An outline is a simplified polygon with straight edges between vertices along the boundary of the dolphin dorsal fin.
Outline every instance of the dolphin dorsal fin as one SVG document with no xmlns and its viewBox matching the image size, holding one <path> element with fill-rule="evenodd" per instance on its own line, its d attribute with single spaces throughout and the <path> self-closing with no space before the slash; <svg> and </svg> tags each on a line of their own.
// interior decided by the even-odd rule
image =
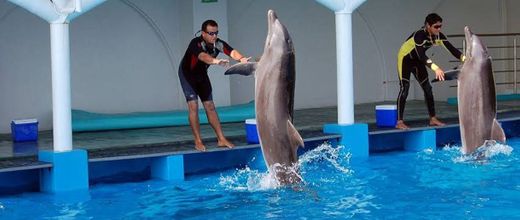
<svg viewBox="0 0 520 220">
<path fill-rule="evenodd" d="M 496 119 L 494 119 L 491 131 L 491 139 L 494 140 L 504 143 L 505 143 L 506 139 L 505 134 L 503 130 L 500 125 Z"/>
<path fill-rule="evenodd" d="M 300 146 L 304 147 L 304 143 L 302 138 L 299 133 L 289 119 L 288 121 L 287 119 L 287 127 L 291 145 L 292 147 L 297 148 Z"/>
<path fill-rule="evenodd" d="M 257 62 L 249 62 L 247 63 L 239 63 L 232 65 L 229 69 L 228 68 L 224 74 L 227 75 L 236 74 L 248 76 L 254 74 L 255 70 L 256 72 Z"/>
</svg>

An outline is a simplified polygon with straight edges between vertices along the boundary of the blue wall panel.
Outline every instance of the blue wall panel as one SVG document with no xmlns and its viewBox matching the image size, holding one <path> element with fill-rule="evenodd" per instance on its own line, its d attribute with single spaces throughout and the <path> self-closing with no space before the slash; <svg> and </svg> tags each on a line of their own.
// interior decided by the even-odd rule
<svg viewBox="0 0 520 220">
<path fill-rule="evenodd" d="M 25 192 L 36 192 L 40 190 L 40 184 L 39 177 L 40 179 L 39 170 L 25 170 L 21 171 L 5 172 L 0 172 L 0 195 L 11 194 L 15 194 Z"/>
<path fill-rule="evenodd" d="M 89 182 L 91 185 L 99 183 L 106 183 L 129 182 L 142 181 L 150 179 L 150 174 L 151 158 L 142 158 L 138 159 L 117 160 L 113 161 L 89 162 Z"/>
</svg>

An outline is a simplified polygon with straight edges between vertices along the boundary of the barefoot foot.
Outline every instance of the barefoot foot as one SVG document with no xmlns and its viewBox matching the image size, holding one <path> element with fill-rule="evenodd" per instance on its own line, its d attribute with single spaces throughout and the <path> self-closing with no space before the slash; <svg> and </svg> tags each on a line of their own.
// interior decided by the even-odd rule
<svg viewBox="0 0 520 220">
<path fill-rule="evenodd" d="M 409 129 L 409 127 L 405 124 L 403 120 L 398 120 L 397 124 L 396 124 L 395 128 L 404 130 L 405 129 Z"/>
<path fill-rule="evenodd" d="M 222 139 L 224 140 L 219 140 L 217 144 L 219 148 L 220 147 L 225 147 L 230 148 L 230 149 L 234 147 L 235 145 L 227 140 L 228 139 Z"/>
<path fill-rule="evenodd" d="M 196 141 L 195 144 L 195 149 L 202 152 L 207 150 L 206 149 L 206 148 L 202 141 Z"/>
<path fill-rule="evenodd" d="M 437 118 L 435 117 L 431 117 L 430 120 L 430 126 L 445 126 L 446 124 L 442 122 Z"/>
</svg>

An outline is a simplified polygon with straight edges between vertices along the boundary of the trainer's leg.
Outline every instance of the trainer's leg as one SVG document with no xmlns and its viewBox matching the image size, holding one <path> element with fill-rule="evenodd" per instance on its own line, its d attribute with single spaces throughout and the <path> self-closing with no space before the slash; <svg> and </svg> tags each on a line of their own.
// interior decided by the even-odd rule
<svg viewBox="0 0 520 220">
<path fill-rule="evenodd" d="M 410 84 L 409 80 L 410 78 L 410 64 L 407 59 L 404 59 L 403 62 L 401 73 L 399 73 L 400 83 L 400 89 L 397 100 L 398 116 L 398 120 L 396 126 L 396 128 L 401 129 L 408 129 L 409 127 L 405 124 L 403 119 L 404 117 L 404 111 L 409 90 Z"/>
<path fill-rule="evenodd" d="M 208 100 L 203 102 L 207 117 L 210 124 L 214 130 L 217 136 L 218 141 L 217 145 L 220 147 L 224 146 L 230 148 L 234 147 L 234 144 L 227 140 L 223 133 L 221 125 L 216 111 L 215 108 L 214 102 L 212 100 Z"/>
<path fill-rule="evenodd" d="M 194 137 L 195 149 L 202 151 L 207 150 L 202 141 L 200 133 L 200 126 L 198 112 L 198 96 L 192 86 L 187 80 L 184 76 L 183 72 L 181 67 L 179 67 L 178 75 L 180 80 L 181 86 L 187 102 L 188 110 L 188 117 L 191 129 Z"/>
<path fill-rule="evenodd" d="M 430 119 L 430 123 L 428 123 L 432 126 L 442 126 L 446 124 L 442 122 L 436 117 L 436 115 L 435 106 L 433 92 L 431 84 L 430 84 L 427 71 L 425 67 L 421 65 L 421 66 L 418 67 L 418 72 L 417 70 L 416 78 L 420 84 L 421 87 L 423 91 L 425 100 L 427 106 Z"/>
<path fill-rule="evenodd" d="M 200 125 L 198 111 L 198 101 L 196 100 L 192 100 L 187 102 L 188 106 L 189 116 L 190 127 L 191 127 L 194 138 L 195 148 L 200 151 L 205 151 L 206 149 L 205 145 L 203 143 L 200 133 Z"/>
</svg>

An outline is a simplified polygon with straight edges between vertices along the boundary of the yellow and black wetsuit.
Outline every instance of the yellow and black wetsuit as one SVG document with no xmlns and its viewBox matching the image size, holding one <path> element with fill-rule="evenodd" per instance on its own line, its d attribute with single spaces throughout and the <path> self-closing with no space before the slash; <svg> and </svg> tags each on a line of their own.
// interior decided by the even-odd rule
<svg viewBox="0 0 520 220">
<path fill-rule="evenodd" d="M 400 82 L 400 91 L 397 99 L 398 113 L 398 120 L 403 120 L 403 115 L 410 84 L 410 73 L 413 73 L 416 79 L 420 84 L 423 90 L 430 117 L 435 116 L 435 109 L 432 88 L 428 79 L 428 75 L 425 65 L 434 71 L 439 68 L 430 58 L 425 55 L 426 50 L 435 45 L 443 46 L 454 56 L 458 59 L 463 59 L 463 54 L 449 42 L 444 34 L 440 33 L 438 36 L 430 34 L 423 28 L 410 35 L 401 47 L 398 54 L 398 71 Z"/>
</svg>

